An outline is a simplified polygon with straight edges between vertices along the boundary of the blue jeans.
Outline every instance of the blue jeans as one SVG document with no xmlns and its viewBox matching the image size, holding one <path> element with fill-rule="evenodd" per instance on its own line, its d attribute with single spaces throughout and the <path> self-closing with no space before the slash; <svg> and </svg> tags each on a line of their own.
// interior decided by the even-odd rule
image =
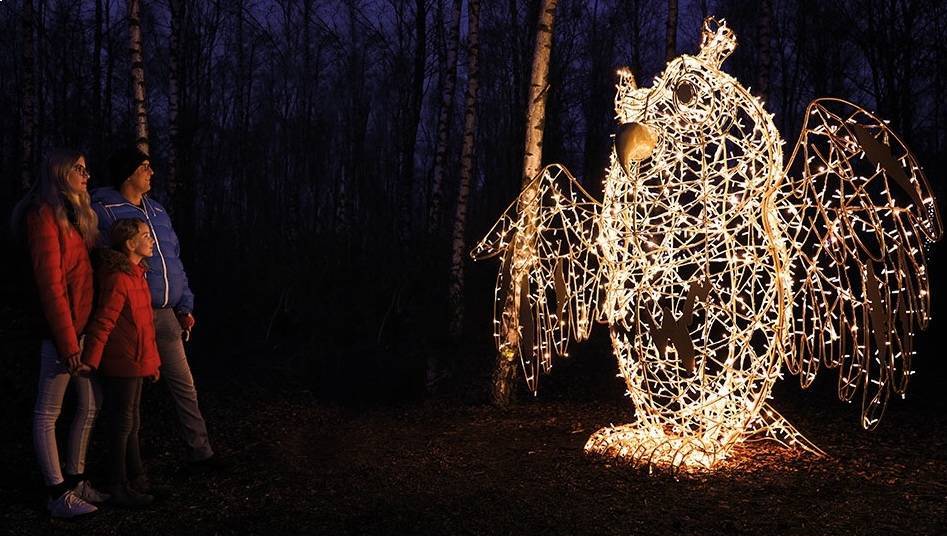
<svg viewBox="0 0 947 536">
<path fill-rule="evenodd" d="M 70 375 L 65 364 L 60 362 L 59 356 L 54 344 L 49 340 L 43 340 L 40 352 L 41 363 L 32 429 L 34 446 L 45 483 L 49 486 L 58 485 L 64 481 L 56 439 L 56 425 L 68 385 L 73 383 L 77 398 L 77 407 L 71 424 L 66 453 L 66 471 L 70 474 L 82 474 L 85 469 L 85 459 L 90 434 L 101 404 L 101 391 L 96 381 L 90 378 Z"/>
<path fill-rule="evenodd" d="M 177 413 L 182 436 L 189 449 L 189 456 L 192 461 L 205 460 L 213 455 L 204 418 L 199 408 L 195 383 L 188 363 L 182 339 L 182 329 L 172 309 L 154 309 L 156 338 L 161 364 L 161 380 L 168 388 L 172 396 Z"/>
</svg>

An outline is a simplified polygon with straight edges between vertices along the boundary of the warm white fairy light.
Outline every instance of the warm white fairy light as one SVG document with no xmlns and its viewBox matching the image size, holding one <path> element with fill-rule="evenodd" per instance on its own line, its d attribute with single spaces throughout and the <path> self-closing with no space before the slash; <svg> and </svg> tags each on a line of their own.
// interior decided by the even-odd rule
<svg viewBox="0 0 947 536">
<path fill-rule="evenodd" d="M 861 386 L 864 427 L 875 427 L 891 392 L 903 394 L 909 375 L 914 331 L 927 325 L 930 302 L 924 249 L 942 233 L 935 200 L 917 161 L 882 121 L 851 103 L 823 98 L 809 106 L 800 140 L 784 169 L 780 136 L 762 103 L 719 67 L 737 43 L 724 21 L 706 20 L 699 55 L 675 58 L 649 88 L 638 88 L 630 71 L 620 70 L 615 109 L 621 124 L 607 173 L 603 203 L 594 201 L 562 166 L 550 165 L 528 186 L 472 254 L 477 258 L 503 255 L 496 291 L 495 334 L 501 353 L 521 359 L 529 386 L 536 390 L 540 370 L 548 372 L 554 355 L 565 355 L 570 337 L 585 340 L 594 319 L 608 323 L 620 371 L 636 408 L 636 423 L 599 430 L 589 439 L 585 450 L 654 466 L 711 468 L 741 442 L 768 437 L 788 446 L 821 452 L 766 403 L 783 364 L 807 386 L 817 374 L 820 362 L 840 370 L 839 396 L 848 401 Z"/>
</svg>

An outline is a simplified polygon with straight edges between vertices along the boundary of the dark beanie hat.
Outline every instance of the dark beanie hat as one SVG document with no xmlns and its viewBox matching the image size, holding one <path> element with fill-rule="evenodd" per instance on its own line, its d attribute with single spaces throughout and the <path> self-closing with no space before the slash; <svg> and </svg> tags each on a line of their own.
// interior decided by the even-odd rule
<svg viewBox="0 0 947 536">
<path fill-rule="evenodd" d="M 135 172 L 142 162 L 149 160 L 149 156 L 141 151 L 135 146 L 129 146 L 113 153 L 109 159 L 109 163 L 110 179 L 112 186 L 118 189 L 125 180 Z"/>
</svg>

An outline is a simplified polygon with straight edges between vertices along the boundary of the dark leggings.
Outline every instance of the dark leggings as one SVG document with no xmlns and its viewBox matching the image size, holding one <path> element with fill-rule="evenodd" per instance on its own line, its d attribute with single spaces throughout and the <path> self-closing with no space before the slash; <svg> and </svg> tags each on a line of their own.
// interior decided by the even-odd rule
<svg viewBox="0 0 947 536">
<path fill-rule="evenodd" d="M 105 404 L 108 415 L 109 430 L 107 443 L 109 455 L 107 464 L 109 481 L 113 484 L 122 484 L 143 474 L 144 472 L 140 454 L 139 439 L 140 417 L 139 411 L 142 388 L 142 378 L 105 377 L 104 382 Z"/>
</svg>

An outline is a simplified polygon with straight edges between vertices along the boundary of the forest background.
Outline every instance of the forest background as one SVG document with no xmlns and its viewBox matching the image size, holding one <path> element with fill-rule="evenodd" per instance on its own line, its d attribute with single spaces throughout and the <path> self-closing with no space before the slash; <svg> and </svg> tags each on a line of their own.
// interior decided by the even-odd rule
<svg viewBox="0 0 947 536">
<path fill-rule="evenodd" d="M 495 263 L 452 262 L 453 237 L 460 236 L 467 251 L 518 194 L 522 180 L 525 116 L 539 5 L 537 0 L 479 0 L 479 69 L 470 69 L 470 4 L 456 0 L 166 0 L 139 3 L 150 154 L 156 170 L 154 196 L 171 209 L 197 303 L 198 325 L 190 353 L 199 376 L 239 378 L 276 385 L 297 384 L 326 399 L 373 402 L 420 397 L 445 385 L 481 397 L 493 366 L 491 323 Z M 795 142 L 805 106 L 816 96 L 838 96 L 859 104 L 887 119 L 917 155 L 943 204 L 947 108 L 942 104 L 947 63 L 947 6 L 939 0 L 854 0 L 678 1 L 560 0 L 556 13 L 544 128 L 543 163 L 562 162 L 598 197 L 615 127 L 613 103 L 616 68 L 627 64 L 643 86 L 662 70 L 668 57 L 696 52 L 701 21 L 707 15 L 725 17 L 740 43 L 724 68 L 765 101 L 787 143 Z M 52 147 L 76 147 L 87 153 L 93 187 L 106 183 L 108 154 L 138 137 L 129 40 L 129 4 L 124 0 L 5 0 L 0 7 L 0 214 L 7 214 L 38 171 L 44 154 Z M 571 383 L 603 386 L 621 396 L 604 328 L 586 351 L 579 351 Z M 1 337 L 5 356 L 20 347 L 16 276 L 4 261 Z M 469 198 L 460 194 L 465 115 L 472 101 L 476 122 L 470 142 Z M 920 339 L 918 369 L 934 378 L 946 369 L 931 353 L 936 336 Z M 4 377 L 4 387 L 31 397 L 30 386 L 20 384 L 33 360 L 8 358 L 25 372 Z M 945 315 L 943 277 L 934 276 L 934 332 Z M 463 284 L 460 301 L 449 300 L 452 276 Z M 930 260 L 934 275 L 944 268 L 942 246 Z M 11 252 L 6 217 L 2 219 L 3 249 Z M 473 73 L 479 87 L 472 100 L 466 97 Z"/>
</svg>

